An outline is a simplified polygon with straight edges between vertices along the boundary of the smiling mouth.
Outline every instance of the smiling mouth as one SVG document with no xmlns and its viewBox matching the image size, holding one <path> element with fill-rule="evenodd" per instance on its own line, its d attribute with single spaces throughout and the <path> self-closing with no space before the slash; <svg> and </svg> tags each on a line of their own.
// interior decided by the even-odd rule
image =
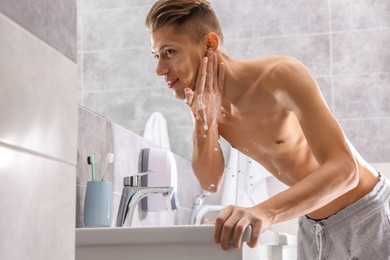
<svg viewBox="0 0 390 260">
<path fill-rule="evenodd" d="M 179 80 L 180 79 L 174 79 L 176 80 L 167 81 L 167 84 L 168 88 L 172 89 L 176 84 Z"/>
</svg>

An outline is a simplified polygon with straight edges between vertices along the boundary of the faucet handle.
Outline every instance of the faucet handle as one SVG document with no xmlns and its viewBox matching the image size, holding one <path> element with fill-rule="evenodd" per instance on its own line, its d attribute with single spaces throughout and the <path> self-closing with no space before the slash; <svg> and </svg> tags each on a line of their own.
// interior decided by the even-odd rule
<svg viewBox="0 0 390 260">
<path fill-rule="evenodd" d="M 124 186 L 139 187 L 141 178 L 142 176 L 146 175 L 151 172 L 155 172 L 157 170 L 147 170 L 149 171 L 139 173 L 135 175 L 131 176 L 127 176 L 123 178 L 123 184 Z"/>
<path fill-rule="evenodd" d="M 193 205 L 203 205 L 204 198 L 205 198 L 211 195 L 211 192 L 210 192 L 203 190 L 199 195 L 195 196 L 193 201 Z"/>
<path fill-rule="evenodd" d="M 123 178 L 123 185 L 125 186 L 138 187 L 139 181 L 140 180 L 138 176 L 136 175 L 134 176 L 127 176 Z"/>
</svg>

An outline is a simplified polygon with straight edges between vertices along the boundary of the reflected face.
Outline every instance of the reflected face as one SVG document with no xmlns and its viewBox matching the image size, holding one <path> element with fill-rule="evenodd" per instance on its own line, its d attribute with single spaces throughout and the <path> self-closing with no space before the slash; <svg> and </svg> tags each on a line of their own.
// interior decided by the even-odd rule
<svg viewBox="0 0 390 260">
<path fill-rule="evenodd" d="M 165 26 L 151 33 L 152 52 L 157 62 L 156 69 L 156 74 L 163 77 L 167 83 L 167 87 L 173 90 L 175 96 L 180 99 L 184 99 L 184 89 L 187 88 L 194 90 L 198 68 L 202 59 L 204 56 L 207 48 L 201 43 L 195 45 L 187 35 L 177 33 L 173 26 Z"/>
</svg>

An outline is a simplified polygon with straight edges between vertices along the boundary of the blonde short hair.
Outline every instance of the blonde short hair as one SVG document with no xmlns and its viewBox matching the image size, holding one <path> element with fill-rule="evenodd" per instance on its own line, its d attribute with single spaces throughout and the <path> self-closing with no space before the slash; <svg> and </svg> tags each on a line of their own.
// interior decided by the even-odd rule
<svg viewBox="0 0 390 260">
<path fill-rule="evenodd" d="M 223 43 L 223 36 L 220 24 L 216 15 L 208 0 L 158 0 L 151 8 L 145 20 L 145 25 L 149 32 L 153 32 L 158 29 L 164 26 L 171 25 L 175 26 L 178 33 L 187 34 L 194 43 L 199 43 L 206 33 L 215 32 L 218 36 L 221 44 Z"/>
</svg>

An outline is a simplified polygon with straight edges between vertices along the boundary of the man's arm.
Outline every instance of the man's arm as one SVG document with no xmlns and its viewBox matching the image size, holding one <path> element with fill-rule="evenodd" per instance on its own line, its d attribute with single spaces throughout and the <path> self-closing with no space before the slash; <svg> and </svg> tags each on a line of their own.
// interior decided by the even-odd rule
<svg viewBox="0 0 390 260">
<path fill-rule="evenodd" d="M 203 189 L 212 192 L 216 192 L 219 188 L 224 170 L 224 159 L 219 141 L 220 136 L 219 133 L 217 120 L 220 115 L 220 110 L 224 80 L 224 64 L 218 64 L 216 54 L 209 50 L 206 57 L 202 61 L 198 71 L 197 80 L 194 91 L 189 88 L 185 89 L 185 96 L 188 104 L 191 108 L 193 117 L 194 127 L 193 141 L 194 147 L 192 159 L 192 164 L 194 172 L 199 182 Z"/>
<path fill-rule="evenodd" d="M 224 170 L 224 159 L 220 145 L 219 138 L 220 138 L 217 125 L 210 125 L 207 131 L 204 130 L 204 124 L 195 119 L 194 124 L 193 144 L 194 144 L 192 159 L 192 166 L 195 174 L 200 184 L 203 189 L 212 192 L 216 192 L 219 188 Z"/>
<path fill-rule="evenodd" d="M 285 191 L 251 208 L 229 207 L 218 216 L 215 227 L 215 241 L 225 249 L 229 248 L 230 235 L 234 232 L 233 244 L 236 248 L 240 245 L 243 232 L 248 225 L 252 225 L 252 238 L 248 246 L 256 246 L 261 232 L 273 224 L 292 219 L 319 209 L 350 190 L 356 186 L 359 180 L 359 176 L 357 166 L 353 156 L 347 144 L 341 128 L 327 107 L 314 80 L 306 68 L 299 62 L 291 58 L 284 58 L 272 68 L 265 84 L 278 101 L 283 104 L 296 115 L 312 153 L 319 165 L 317 169 L 310 173 L 302 180 Z"/>
</svg>

